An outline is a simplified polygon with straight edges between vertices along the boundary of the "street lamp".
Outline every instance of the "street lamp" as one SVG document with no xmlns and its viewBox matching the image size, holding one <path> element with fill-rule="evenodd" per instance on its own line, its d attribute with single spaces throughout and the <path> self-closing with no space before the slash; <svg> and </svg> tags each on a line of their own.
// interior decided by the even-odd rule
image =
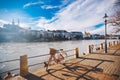
<svg viewBox="0 0 120 80">
<path fill-rule="evenodd" d="M 107 53 L 107 17 L 108 17 L 106 13 L 105 14 L 103 18 L 105 19 L 104 23 L 105 21 L 105 53 Z"/>
</svg>

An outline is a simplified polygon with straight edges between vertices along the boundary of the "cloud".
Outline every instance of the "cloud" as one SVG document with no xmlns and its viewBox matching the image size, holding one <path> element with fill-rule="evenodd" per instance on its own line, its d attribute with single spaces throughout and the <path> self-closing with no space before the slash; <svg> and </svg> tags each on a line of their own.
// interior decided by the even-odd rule
<svg viewBox="0 0 120 80">
<path fill-rule="evenodd" d="M 59 8 L 59 6 L 55 6 L 49 5 L 44 5 L 40 7 L 43 9 L 48 9 Z"/>
<path fill-rule="evenodd" d="M 59 5 L 54 6 L 52 5 L 42 5 L 41 8 L 44 9 L 52 9 L 57 8 L 61 9 L 61 8 L 65 7 L 75 1 L 73 0 L 61 0 L 61 4 Z"/>
<path fill-rule="evenodd" d="M 1 28 L 4 24 L 12 24 L 12 20 L 14 19 L 15 24 L 18 24 L 18 18 L 20 22 L 20 27 L 24 28 L 28 28 L 34 25 L 35 25 L 34 19 L 32 18 L 28 15 L 21 11 L 17 10 L 7 10 L 7 13 L 6 10 L 2 9 L 4 10 L 0 10 L 1 15 L 0 16 L 0 24 Z"/>
<path fill-rule="evenodd" d="M 67 6 L 63 8 L 58 12 L 56 13 L 54 17 L 50 20 L 44 18 L 40 18 L 38 22 L 37 26 L 42 26 L 47 29 L 63 29 L 69 31 L 80 31 L 85 32 L 83 31 L 88 31 L 92 32 L 93 31 L 97 33 L 103 33 L 104 29 L 105 28 L 100 27 L 99 29 L 95 29 L 94 26 L 98 24 L 103 23 L 104 21 L 103 17 L 106 12 L 109 14 L 110 14 L 110 8 L 112 8 L 116 0 L 108 0 L 110 1 L 104 0 L 77 0 L 73 2 Z M 55 19 L 58 19 L 52 22 L 51 21 Z"/>
<path fill-rule="evenodd" d="M 43 4 L 43 2 L 41 1 L 37 1 L 39 2 L 30 2 L 24 5 L 23 8 L 24 8 L 35 5 L 39 4 Z"/>
<path fill-rule="evenodd" d="M 85 0 L 62 0 L 62 3 L 59 5 L 54 5 L 56 6 L 50 5 L 45 5 L 45 3 L 41 1 L 35 2 L 31 2 L 24 5 L 23 8 L 27 8 L 27 7 L 39 4 L 43 4 L 41 6 L 41 8 L 46 9 L 50 9 L 59 8 L 60 10 L 56 13 L 55 14 L 52 18 L 53 19 L 47 19 L 44 17 L 37 18 L 37 20 L 32 18 L 24 13 L 17 11 L 6 11 L 6 13 L 4 13 L 2 12 L 4 11 L 0 11 L 1 15 L 0 16 L 1 20 L 0 21 L 2 23 L 7 20 L 10 22 L 11 22 L 13 18 L 16 20 L 19 18 L 21 22 L 21 26 L 26 27 L 33 26 L 38 28 L 39 26 L 40 28 L 42 27 L 46 29 L 53 30 L 57 30 L 57 29 L 61 30 L 74 31 L 82 31 L 80 32 L 88 31 L 92 33 L 103 33 L 104 35 L 104 26 L 98 27 L 100 28 L 95 28 L 94 26 L 99 24 L 104 23 L 104 21 L 103 17 L 105 13 L 108 13 L 108 15 L 110 14 L 112 10 L 111 10 L 114 4 L 117 0 Z M 113 27 L 107 29 L 111 31 L 107 31 L 110 32 L 111 32 L 112 28 Z"/>
<path fill-rule="evenodd" d="M 0 22 L 0 27 L 3 27 L 4 24 L 13 24 L 11 22 L 4 20 L 1 19 Z M 19 26 L 23 28 L 28 29 L 30 27 L 25 23 L 20 23 L 20 25 Z M 17 23 L 16 22 L 16 24 L 17 24 Z"/>
</svg>

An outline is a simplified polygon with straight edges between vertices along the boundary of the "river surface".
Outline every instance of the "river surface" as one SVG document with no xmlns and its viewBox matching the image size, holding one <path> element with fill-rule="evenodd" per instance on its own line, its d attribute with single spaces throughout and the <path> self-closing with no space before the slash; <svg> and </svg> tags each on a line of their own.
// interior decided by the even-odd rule
<svg viewBox="0 0 120 80">
<path fill-rule="evenodd" d="M 79 40 L 77 41 L 66 41 L 50 42 L 34 42 L 22 43 L 24 42 L 20 43 L 0 43 L 0 62 L 3 61 L 15 59 L 19 59 L 20 56 L 23 55 L 27 54 L 28 56 L 28 57 L 40 55 L 45 54 L 49 54 L 49 48 L 53 48 L 58 49 L 58 50 L 62 48 L 62 49 L 67 50 L 74 49 L 78 47 L 79 49 L 79 54 L 86 53 L 88 53 L 88 45 L 95 44 L 99 44 L 105 41 L 103 40 Z M 19 61 L 16 61 L 12 62 L 0 63 L 0 73 L 6 71 L 16 68 L 19 68 Z M 41 57 L 43 58 L 36 59 L 32 59 L 28 61 L 28 64 L 36 63 L 46 61 L 48 60 L 48 57 Z M 117 41 L 115 40 L 108 40 L 108 42 Z M 72 54 L 75 52 L 71 52 L 69 53 L 68 51 L 68 54 Z"/>
</svg>

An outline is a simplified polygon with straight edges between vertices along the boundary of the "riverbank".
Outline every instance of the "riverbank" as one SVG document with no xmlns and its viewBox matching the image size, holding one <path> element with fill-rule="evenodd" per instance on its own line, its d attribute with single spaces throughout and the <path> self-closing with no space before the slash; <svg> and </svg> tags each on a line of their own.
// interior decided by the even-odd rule
<svg viewBox="0 0 120 80">
<path fill-rule="evenodd" d="M 46 70 L 42 68 L 43 69 L 38 69 L 34 71 L 29 72 L 29 74 L 23 77 L 18 76 L 14 77 L 18 80 L 45 80 L 43 79 L 48 80 L 78 80 L 88 79 L 91 80 L 115 80 L 120 79 L 120 63 L 119 65 L 120 59 L 120 43 L 119 45 L 112 47 L 111 47 L 108 49 L 108 53 L 104 54 L 106 53 L 98 53 L 90 54 L 74 59 L 72 59 L 63 64 L 59 64 L 55 65 L 49 67 L 48 71 L 46 71 Z"/>
</svg>

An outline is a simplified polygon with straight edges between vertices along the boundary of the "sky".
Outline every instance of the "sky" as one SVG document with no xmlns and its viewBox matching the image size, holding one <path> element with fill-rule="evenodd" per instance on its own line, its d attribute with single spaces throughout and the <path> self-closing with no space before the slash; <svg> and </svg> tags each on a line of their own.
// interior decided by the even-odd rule
<svg viewBox="0 0 120 80">
<path fill-rule="evenodd" d="M 108 16 L 112 14 L 113 10 L 113 7 L 117 0 L 0 0 L 0 25 L 2 28 L 3 24 L 9 24 L 14 20 L 17 25 L 18 20 L 18 18 L 20 22 L 20 26 L 24 28 L 29 28 L 36 30 L 66 30 L 70 32 L 72 31 L 89 32 L 92 34 L 104 34 L 104 28 L 105 30 L 104 23 L 104 19 L 103 17 L 106 12 L 108 15 Z M 110 25 L 107 25 L 107 31 L 108 33 L 112 33 L 113 29 L 114 28 Z"/>
</svg>

